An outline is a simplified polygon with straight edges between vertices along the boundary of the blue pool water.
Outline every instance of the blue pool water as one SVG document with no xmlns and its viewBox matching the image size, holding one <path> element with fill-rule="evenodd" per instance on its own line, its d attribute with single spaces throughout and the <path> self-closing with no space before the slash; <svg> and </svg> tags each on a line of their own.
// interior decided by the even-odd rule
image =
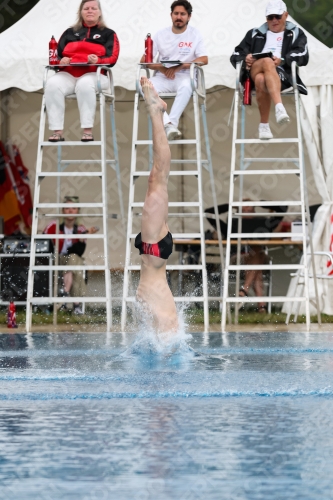
<svg viewBox="0 0 333 500">
<path fill-rule="evenodd" d="M 119 334 L 38 334 L 32 335 L 0 334 L 0 498 L 8 500 L 85 499 L 185 500 L 246 499 L 333 499 L 333 334 L 276 333 L 193 334 L 191 338 L 166 352 L 146 341 Z"/>
</svg>

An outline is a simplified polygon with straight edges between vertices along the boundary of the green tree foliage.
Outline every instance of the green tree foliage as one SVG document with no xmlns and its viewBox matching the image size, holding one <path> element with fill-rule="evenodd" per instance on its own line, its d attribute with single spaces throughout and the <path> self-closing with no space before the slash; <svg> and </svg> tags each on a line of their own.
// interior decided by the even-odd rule
<svg viewBox="0 0 333 500">
<path fill-rule="evenodd" d="M 333 4 L 332 0 L 285 0 L 289 13 L 295 20 L 297 22 L 309 32 L 327 46 L 333 49 Z"/>
</svg>

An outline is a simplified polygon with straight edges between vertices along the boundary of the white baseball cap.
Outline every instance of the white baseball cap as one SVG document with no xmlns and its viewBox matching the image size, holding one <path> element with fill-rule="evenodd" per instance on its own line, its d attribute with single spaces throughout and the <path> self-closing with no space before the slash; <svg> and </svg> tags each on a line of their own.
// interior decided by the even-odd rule
<svg viewBox="0 0 333 500">
<path fill-rule="evenodd" d="M 281 0 L 272 0 L 267 4 L 266 9 L 266 18 L 268 15 L 275 14 L 280 15 L 287 11 L 287 7 L 285 3 Z"/>
</svg>

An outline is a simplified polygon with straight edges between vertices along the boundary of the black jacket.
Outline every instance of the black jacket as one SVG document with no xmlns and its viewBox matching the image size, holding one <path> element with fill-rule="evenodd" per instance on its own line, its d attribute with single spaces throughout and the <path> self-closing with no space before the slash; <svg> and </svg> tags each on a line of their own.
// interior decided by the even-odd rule
<svg viewBox="0 0 333 500">
<path fill-rule="evenodd" d="M 282 48 L 281 56 L 285 61 L 283 68 L 287 74 L 290 82 L 292 85 L 291 65 L 294 60 L 298 66 L 304 66 L 308 64 L 309 59 L 309 55 L 306 35 L 301 29 L 291 22 L 287 21 Z M 260 53 L 263 51 L 265 45 L 268 28 L 268 24 L 264 23 L 261 27 L 252 29 L 248 31 L 245 37 L 235 49 L 230 59 L 233 66 L 236 67 L 237 62 L 245 61 L 247 54 Z M 299 93 L 308 94 L 305 86 L 297 74 L 297 81 Z"/>
</svg>

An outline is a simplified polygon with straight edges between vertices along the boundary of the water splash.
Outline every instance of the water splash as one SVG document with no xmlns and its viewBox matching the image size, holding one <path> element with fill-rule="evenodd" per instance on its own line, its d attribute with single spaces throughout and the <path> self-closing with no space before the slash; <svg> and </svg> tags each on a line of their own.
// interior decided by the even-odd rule
<svg viewBox="0 0 333 500">
<path fill-rule="evenodd" d="M 173 368 L 185 368 L 187 362 L 196 357 L 202 356 L 196 352 L 186 343 L 193 337 L 186 332 L 186 327 L 184 311 L 185 307 L 180 307 L 178 311 L 179 328 L 177 332 L 158 334 L 154 328 L 152 318 L 147 312 L 143 312 L 139 305 L 136 308 L 136 315 L 139 325 L 135 340 L 129 348 L 118 357 L 124 359 L 135 359 L 145 368 L 156 369 L 168 366 Z"/>
</svg>

